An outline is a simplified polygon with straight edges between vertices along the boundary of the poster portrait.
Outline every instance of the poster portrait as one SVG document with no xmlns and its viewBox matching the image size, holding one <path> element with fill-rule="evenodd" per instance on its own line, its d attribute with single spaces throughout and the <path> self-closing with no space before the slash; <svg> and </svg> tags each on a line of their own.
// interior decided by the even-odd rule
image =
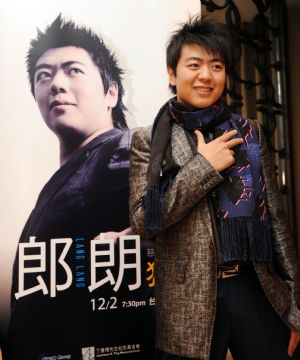
<svg viewBox="0 0 300 360">
<path fill-rule="evenodd" d="M 165 61 L 165 46 L 169 34 L 189 16 L 200 12 L 200 0 L 156 0 L 151 2 L 136 0 L 83 1 L 77 0 L 60 2 L 32 1 L 22 2 L 3 0 L 1 10 L 0 35 L 3 48 L 1 59 L 0 74 L 3 86 L 1 92 L 1 152 L 2 176 L 0 262 L 0 345 L 2 350 L 9 341 L 18 350 L 6 359 L 92 359 L 96 358 L 151 359 L 154 343 L 154 252 L 153 243 L 127 231 L 128 226 L 128 176 L 130 139 L 134 128 L 151 124 L 161 104 L 170 97 Z M 130 131 L 115 128 L 94 139 L 72 157 L 61 163 L 61 143 L 45 123 L 36 98 L 32 95 L 28 78 L 26 59 L 31 40 L 37 38 L 37 28 L 44 32 L 60 15 L 64 22 L 73 22 L 76 27 L 88 29 L 101 38 L 114 57 L 122 73 L 120 77 L 124 92 L 123 99 L 125 119 Z M 83 187 L 76 185 L 86 182 L 91 171 L 89 167 L 81 167 L 88 156 L 98 159 L 97 176 L 91 175 L 93 186 L 98 191 L 87 195 L 93 205 L 87 208 L 80 204 L 80 211 L 75 213 L 69 205 L 70 199 L 62 190 L 67 183 L 76 204 L 83 195 Z M 63 225 L 56 231 L 58 216 Z M 44 229 L 39 234 L 37 223 Z M 53 106 L 65 106 L 54 101 Z"/>
</svg>

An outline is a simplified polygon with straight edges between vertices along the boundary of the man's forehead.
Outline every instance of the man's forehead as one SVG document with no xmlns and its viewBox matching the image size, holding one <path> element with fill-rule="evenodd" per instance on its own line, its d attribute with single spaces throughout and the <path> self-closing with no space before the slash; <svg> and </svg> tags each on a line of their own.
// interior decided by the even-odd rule
<svg viewBox="0 0 300 360">
<path fill-rule="evenodd" d="M 196 43 L 187 43 L 189 44 L 184 44 L 181 49 L 180 56 L 181 59 L 184 58 L 186 59 L 191 57 L 192 58 L 200 58 L 204 57 L 209 58 L 212 60 L 218 60 L 223 61 L 223 57 L 219 52 L 215 52 L 211 49 L 204 46 L 202 46 Z"/>
<path fill-rule="evenodd" d="M 45 51 L 39 58 L 36 63 L 36 67 L 42 64 L 53 65 L 72 61 L 73 62 L 78 62 L 86 64 L 94 63 L 92 57 L 88 51 L 83 48 L 74 46 L 61 46 L 63 47 L 50 48 Z"/>
</svg>

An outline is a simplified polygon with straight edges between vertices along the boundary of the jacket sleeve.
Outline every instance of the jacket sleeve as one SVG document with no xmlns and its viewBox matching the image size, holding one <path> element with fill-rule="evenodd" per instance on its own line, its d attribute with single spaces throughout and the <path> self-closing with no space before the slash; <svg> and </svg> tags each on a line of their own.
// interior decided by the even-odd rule
<svg viewBox="0 0 300 360">
<path fill-rule="evenodd" d="M 267 144 L 264 137 L 262 128 L 258 125 L 259 129 L 259 142 L 261 151 L 263 172 L 266 185 L 267 199 L 267 207 L 269 219 L 272 231 L 273 243 L 273 250 L 274 264 L 275 268 L 282 280 L 286 282 L 290 289 L 292 296 L 292 300 L 294 303 L 294 311 L 292 311 L 290 316 L 297 316 L 297 321 L 300 325 L 300 311 L 297 309 L 300 304 L 300 285 L 299 266 L 296 247 L 294 240 L 289 232 L 287 220 L 282 201 L 282 196 L 279 189 L 274 167 Z M 294 323 L 293 319 L 288 319 L 290 323 Z"/>
<path fill-rule="evenodd" d="M 165 194 L 163 205 L 163 230 L 165 230 L 185 217 L 194 206 L 210 191 L 223 180 L 221 174 L 213 168 L 209 162 L 201 154 L 196 154 L 185 164 L 180 169 L 172 183 L 168 188 Z M 131 225 L 134 231 L 144 237 L 152 237 L 156 235 L 152 233 L 146 233 L 144 226 L 144 217 L 143 198 L 146 192 L 147 184 L 147 172 L 150 155 L 150 138 L 151 130 L 148 128 L 136 132 L 133 136 L 130 160 L 130 199 L 129 204 Z"/>
</svg>

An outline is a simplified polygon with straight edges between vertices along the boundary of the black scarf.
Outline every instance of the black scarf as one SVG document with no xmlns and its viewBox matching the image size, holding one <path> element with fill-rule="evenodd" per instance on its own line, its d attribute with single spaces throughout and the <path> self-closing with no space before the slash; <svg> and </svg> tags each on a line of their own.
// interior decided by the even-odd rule
<svg viewBox="0 0 300 360">
<path fill-rule="evenodd" d="M 200 129 L 204 136 L 210 133 L 215 138 L 232 129 L 237 129 L 237 136 L 244 138 L 244 143 L 235 148 L 236 161 L 233 166 L 223 171 L 224 181 L 214 189 L 214 203 L 219 220 L 220 236 L 221 242 L 220 246 L 224 262 L 253 260 L 260 261 L 270 261 L 272 257 L 271 242 L 271 234 L 266 209 L 266 199 L 264 179 L 262 175 L 258 139 L 256 132 L 249 121 L 235 114 L 231 114 L 225 103 L 221 100 L 206 109 L 198 109 L 177 103 L 175 99 L 172 99 L 162 107 L 155 120 L 152 133 L 151 153 L 147 175 L 148 185 L 144 201 L 146 230 L 155 232 L 162 229 L 163 216 L 162 211 L 164 195 L 167 188 L 174 178 L 179 170 L 179 166 L 174 162 L 171 152 L 171 128 L 174 121 L 185 129 L 188 138 L 191 146 L 195 151 L 196 147 L 193 137 L 194 129 Z"/>
</svg>

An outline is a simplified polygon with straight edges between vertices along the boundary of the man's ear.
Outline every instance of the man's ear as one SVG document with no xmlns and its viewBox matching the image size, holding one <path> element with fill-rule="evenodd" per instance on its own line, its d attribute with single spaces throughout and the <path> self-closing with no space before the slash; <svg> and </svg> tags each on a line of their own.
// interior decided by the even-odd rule
<svg viewBox="0 0 300 360">
<path fill-rule="evenodd" d="M 116 82 L 112 82 L 110 85 L 106 95 L 107 100 L 108 104 L 108 107 L 113 108 L 115 107 L 118 101 L 118 92 L 119 94 L 118 86 Z"/>
<path fill-rule="evenodd" d="M 171 67 L 169 66 L 168 65 L 167 70 L 169 78 L 169 84 L 172 86 L 176 86 L 176 76 L 173 71 Z"/>
</svg>

